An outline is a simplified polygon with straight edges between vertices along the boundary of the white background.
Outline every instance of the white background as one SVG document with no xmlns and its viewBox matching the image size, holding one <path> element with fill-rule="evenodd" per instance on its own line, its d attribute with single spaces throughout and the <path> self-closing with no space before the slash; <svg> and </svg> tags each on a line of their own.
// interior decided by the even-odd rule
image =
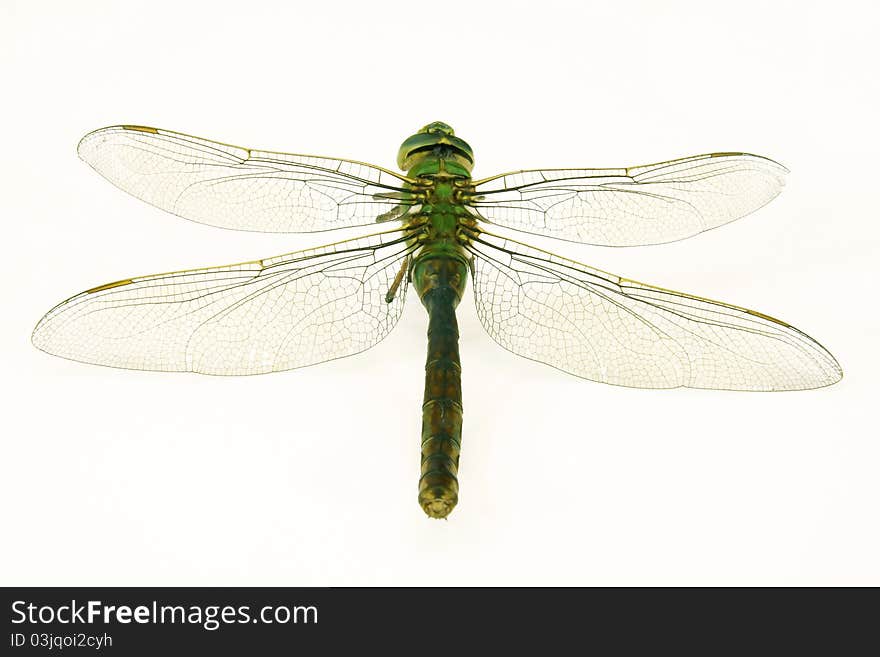
<svg viewBox="0 0 880 657">
<path fill-rule="evenodd" d="M 877 22 L 874 3 L 353 2 L 349 3 L 5 2 L 1 6 L 3 158 L 0 162 L 3 256 L 0 581 L 8 585 L 721 584 L 880 584 L 879 461 L 876 421 L 878 363 Z M 638 249 L 603 249 L 553 243 L 559 252 L 622 275 L 743 305 L 783 318 L 815 336 L 838 357 L 846 373 L 841 384 L 817 391 L 768 394 L 701 391 L 640 391 L 589 383 L 504 352 L 483 332 L 468 294 L 460 309 L 465 409 L 460 504 L 448 521 L 429 521 L 416 504 L 426 317 L 415 295 L 392 336 L 366 354 L 303 370 L 259 377 L 223 378 L 113 370 L 52 358 L 29 345 L 31 328 L 46 310 L 79 290 L 128 276 L 272 256 L 339 236 L 252 235 L 208 228 L 167 215 L 118 191 L 75 157 L 76 142 L 86 131 L 119 122 L 154 125 L 251 147 L 353 158 L 393 168 L 399 141 L 434 119 L 448 122 L 476 149 L 478 177 L 516 168 L 632 165 L 711 151 L 749 151 L 778 159 L 793 171 L 779 200 L 740 222 L 676 244 Z"/>
</svg>

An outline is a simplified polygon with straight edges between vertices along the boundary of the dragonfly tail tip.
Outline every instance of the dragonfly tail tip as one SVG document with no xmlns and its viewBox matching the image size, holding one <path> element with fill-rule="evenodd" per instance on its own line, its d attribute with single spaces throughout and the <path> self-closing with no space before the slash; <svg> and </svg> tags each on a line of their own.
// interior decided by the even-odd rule
<svg viewBox="0 0 880 657">
<path fill-rule="evenodd" d="M 423 490 L 419 497 L 419 504 L 427 515 L 432 518 L 439 519 L 445 518 L 450 514 L 457 504 L 457 496 L 453 496 L 448 489 L 438 488 Z"/>
</svg>

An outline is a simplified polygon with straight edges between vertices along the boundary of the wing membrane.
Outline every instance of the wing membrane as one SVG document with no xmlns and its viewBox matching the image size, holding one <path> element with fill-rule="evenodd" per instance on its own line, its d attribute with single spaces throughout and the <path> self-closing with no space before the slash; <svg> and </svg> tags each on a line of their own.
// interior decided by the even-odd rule
<svg viewBox="0 0 880 657">
<path fill-rule="evenodd" d="M 741 153 L 717 153 L 690 157 L 651 165 L 619 169 L 570 169 L 521 171 L 475 182 L 478 198 L 472 204 L 486 221 L 517 230 L 576 242 L 606 246 L 631 246 L 663 243 L 683 239 L 730 222 L 760 208 L 781 193 L 787 171 L 782 165 L 763 157 Z"/>
<path fill-rule="evenodd" d="M 382 194 L 402 194 L 406 178 L 375 166 L 346 160 L 254 150 L 225 144 L 166 130 L 137 126 L 115 126 L 98 130 L 85 136 L 78 146 L 78 155 L 117 187 L 150 204 L 187 219 L 224 228 L 262 232 L 311 232 L 371 224 L 406 201 L 377 197 Z"/>
<path fill-rule="evenodd" d="M 396 324 L 404 304 L 404 289 L 389 303 L 384 298 L 410 249 L 407 232 L 396 230 L 263 260 L 225 266 L 138 277 L 100 286 L 77 295 L 53 308 L 37 325 L 32 338 L 35 345 L 46 352 L 79 361 L 123 368 L 229 375 L 259 374 L 301 367 L 358 353 L 380 342 Z"/>
<path fill-rule="evenodd" d="M 474 292 L 480 322 L 496 342 L 512 352 L 593 381 L 642 388 L 666 388 L 683 387 L 737 390 L 796 390 L 826 386 L 842 378 L 841 368 L 831 354 L 806 334 L 781 321 L 750 310 L 621 278 L 499 236 L 480 232 L 468 247 L 474 257 Z"/>
</svg>

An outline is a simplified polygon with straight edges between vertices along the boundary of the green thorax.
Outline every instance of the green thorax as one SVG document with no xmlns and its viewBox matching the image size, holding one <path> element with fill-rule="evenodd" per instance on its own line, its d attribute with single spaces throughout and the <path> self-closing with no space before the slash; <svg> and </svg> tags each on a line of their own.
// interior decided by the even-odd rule
<svg viewBox="0 0 880 657">
<path fill-rule="evenodd" d="M 403 142 L 398 153 L 398 164 L 414 182 L 412 188 L 419 201 L 418 220 L 424 221 L 423 246 L 416 258 L 416 265 L 413 271 L 413 280 L 418 290 L 424 290 L 421 279 L 422 268 L 418 263 L 430 258 L 452 257 L 466 267 L 467 261 L 458 237 L 461 222 L 473 221 L 462 200 L 473 191 L 470 176 L 474 160 L 472 149 L 466 142 L 455 136 L 452 127 L 440 122 L 433 122 Z"/>
</svg>

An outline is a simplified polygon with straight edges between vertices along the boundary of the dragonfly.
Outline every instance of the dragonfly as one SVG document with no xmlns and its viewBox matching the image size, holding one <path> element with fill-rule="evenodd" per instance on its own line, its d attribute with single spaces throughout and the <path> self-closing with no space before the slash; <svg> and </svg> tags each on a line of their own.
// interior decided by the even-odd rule
<svg viewBox="0 0 880 657">
<path fill-rule="evenodd" d="M 767 157 L 735 152 L 713 153 L 624 168 L 522 170 L 474 180 L 474 150 L 444 122 L 430 123 L 402 142 L 396 161 L 401 173 L 359 161 L 243 148 L 164 129 L 122 124 L 90 132 L 79 142 L 78 156 L 113 184 L 145 202 L 186 219 L 226 229 L 282 233 L 303 233 L 371 226 L 367 234 L 323 246 L 247 262 L 122 279 L 87 289 L 50 309 L 33 330 L 32 343 L 45 352 L 77 361 L 121 368 L 224 375 L 252 375 L 294 369 L 357 354 L 383 341 L 398 321 L 411 285 L 428 314 L 427 343 L 418 502 L 429 518 L 446 518 L 458 502 L 463 409 L 457 309 L 470 276 L 478 319 L 493 340 L 510 352 L 591 381 L 640 388 L 692 388 L 759 391 L 803 390 L 827 386 L 841 380 L 842 369 L 830 352 L 798 328 L 761 312 L 620 277 L 510 238 L 509 230 L 591 245 L 625 247 L 673 242 L 718 227 L 757 210 L 781 193 L 787 169 Z"/>
</svg>

